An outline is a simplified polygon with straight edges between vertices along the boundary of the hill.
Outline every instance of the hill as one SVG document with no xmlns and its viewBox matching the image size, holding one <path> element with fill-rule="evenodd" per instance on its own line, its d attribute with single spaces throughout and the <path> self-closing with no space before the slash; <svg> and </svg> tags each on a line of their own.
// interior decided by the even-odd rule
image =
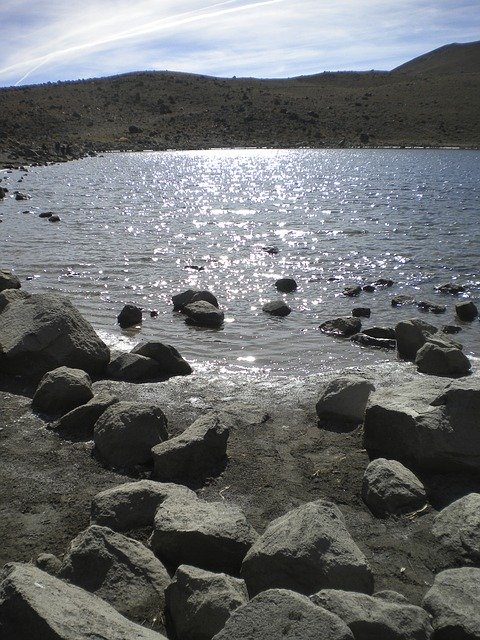
<svg viewBox="0 0 480 640">
<path fill-rule="evenodd" d="M 400 72 L 414 74 L 446 74 L 471 73 L 480 72 L 480 41 L 462 44 L 455 43 L 444 46 L 420 56 L 394 69 L 393 73 Z"/>
<path fill-rule="evenodd" d="M 468 45 L 450 45 L 425 55 L 390 72 L 337 72 L 277 80 L 242 78 L 219 78 L 171 72 L 141 72 L 106 78 L 0 89 L 0 160 L 3 164 L 67 159 L 95 151 L 115 149 L 185 149 L 248 146 L 271 147 L 442 146 L 480 147 L 480 72 L 477 65 L 479 42 Z"/>
</svg>

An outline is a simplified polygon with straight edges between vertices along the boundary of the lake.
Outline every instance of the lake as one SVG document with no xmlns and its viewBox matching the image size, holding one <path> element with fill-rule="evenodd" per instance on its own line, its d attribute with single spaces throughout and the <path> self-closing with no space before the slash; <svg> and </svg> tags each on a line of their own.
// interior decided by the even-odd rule
<svg viewBox="0 0 480 640">
<path fill-rule="evenodd" d="M 394 363 L 395 353 L 365 348 L 323 335 L 318 329 L 320 322 L 350 313 L 354 305 L 371 307 L 371 318 L 363 320 L 363 326 L 394 326 L 399 320 L 420 317 L 436 325 L 459 324 L 463 330 L 457 337 L 469 355 L 480 356 L 479 322 L 459 323 L 454 316 L 457 297 L 436 292 L 434 287 L 447 281 L 462 284 L 468 291 L 463 295 L 478 303 L 480 295 L 480 155 L 478 151 L 408 149 L 368 150 L 305 150 L 238 149 L 179 152 L 114 153 L 53 166 L 1 173 L 3 186 L 30 194 L 31 200 L 18 202 L 9 196 L 0 206 L 1 267 L 14 269 L 26 290 L 33 292 L 62 292 L 70 298 L 112 347 L 127 350 L 141 339 L 155 338 L 176 346 L 185 358 L 198 367 L 213 367 L 225 371 L 302 376 L 354 366 Z M 227 319 L 221 330 L 201 329 L 186 325 L 182 315 L 172 311 L 171 295 L 189 288 L 209 289 L 216 295 Z M 426 300 L 447 305 L 447 312 L 439 316 L 423 312 L 415 306 L 392 308 L 391 297 L 400 294 L 412 294 L 417 301 Z M 141 306 L 145 311 L 141 331 L 121 330 L 115 319 L 125 303 Z M 342 294 L 344 286 L 370 284 L 383 276 L 396 284 L 351 299 Z M 287 318 L 273 318 L 261 311 L 264 302 L 283 298 L 293 310 Z M 278 294 L 273 283 L 283 276 L 296 278 L 298 290 L 291 294 Z M 55 224 L 37 216 L 45 210 L 59 214 L 61 221 Z M 277 246 L 278 254 L 266 253 L 265 246 Z M 150 317 L 149 310 L 158 310 L 158 317 Z"/>
</svg>

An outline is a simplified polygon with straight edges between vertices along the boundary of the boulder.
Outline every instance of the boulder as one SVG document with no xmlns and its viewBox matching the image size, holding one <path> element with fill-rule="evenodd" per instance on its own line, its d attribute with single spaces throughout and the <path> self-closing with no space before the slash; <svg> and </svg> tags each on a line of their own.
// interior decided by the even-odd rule
<svg viewBox="0 0 480 640">
<path fill-rule="evenodd" d="M 108 407 L 118 402 L 118 398 L 104 391 L 94 395 L 94 397 L 86 403 L 77 407 L 61 416 L 58 420 L 48 425 L 49 428 L 56 430 L 65 435 L 78 436 L 85 436 L 89 437 L 93 436 L 94 425 L 98 419 Z"/>
<path fill-rule="evenodd" d="M 394 340 L 396 339 L 395 329 L 387 327 L 380 327 L 374 326 L 376 327 L 372 327 L 365 329 L 361 332 L 366 335 L 374 338 Z"/>
<path fill-rule="evenodd" d="M 318 418 L 323 419 L 334 418 L 356 423 L 362 422 L 370 393 L 375 390 L 374 385 L 369 381 L 359 376 L 351 375 L 338 377 L 332 380 L 325 386 L 316 405 L 316 411 Z"/>
<path fill-rule="evenodd" d="M 455 305 L 456 314 L 460 320 L 465 321 L 473 321 L 478 315 L 478 309 L 475 304 L 471 301 L 465 301 Z"/>
<path fill-rule="evenodd" d="M 406 294 L 400 294 L 393 297 L 392 297 L 391 301 L 391 305 L 395 307 L 402 306 L 412 305 L 416 302 L 414 297 L 410 295 Z"/>
<path fill-rule="evenodd" d="M 415 318 L 410 320 L 399 322 L 395 328 L 395 338 L 397 342 L 397 347 L 399 355 L 403 358 L 409 360 L 414 360 L 418 351 L 425 343 L 428 337 L 437 332 L 437 327 Z"/>
<path fill-rule="evenodd" d="M 427 342 L 438 346 L 442 348 L 455 348 L 459 350 L 463 350 L 463 345 L 459 342 L 454 340 L 443 333 L 437 332 L 437 333 L 427 337 Z"/>
<path fill-rule="evenodd" d="M 377 286 L 388 287 L 389 287 L 393 286 L 394 282 L 392 279 L 386 278 L 379 278 L 378 280 L 373 283 Z"/>
<path fill-rule="evenodd" d="M 438 513 L 434 521 L 432 532 L 442 547 L 455 564 L 480 566 L 480 493 L 471 493 L 457 500 Z"/>
<path fill-rule="evenodd" d="M 32 400 L 32 405 L 36 410 L 53 415 L 62 415 L 79 406 L 88 402 L 93 396 L 92 383 L 88 374 L 82 370 L 63 366 L 50 371 L 43 376 L 39 383 Z"/>
<path fill-rule="evenodd" d="M 370 293 L 374 292 L 376 289 L 376 287 L 375 286 L 371 284 L 367 284 L 367 285 L 362 286 L 362 291 Z"/>
<path fill-rule="evenodd" d="M 113 379 L 131 382 L 143 381 L 157 377 L 159 377 L 159 367 L 157 362 L 151 358 L 132 353 L 121 353 L 110 361 L 106 371 L 106 375 Z"/>
<path fill-rule="evenodd" d="M 0 291 L 8 289 L 20 289 L 21 285 L 19 278 L 10 271 L 2 269 L 0 269 Z"/>
<path fill-rule="evenodd" d="M 433 617 L 432 625 L 434 632 L 433 639 L 438 640 L 478 640 L 480 636 L 480 569 L 465 567 L 464 568 L 450 569 L 444 571 L 435 576 L 433 585 L 426 594 L 422 605 Z"/>
<path fill-rule="evenodd" d="M 370 458 L 382 457 L 399 460 L 410 468 L 438 470 L 442 472 L 449 470 L 480 471 L 480 431 L 478 427 L 478 415 L 480 415 L 480 384 L 478 380 L 472 379 L 450 383 L 439 396 L 438 387 L 428 383 L 428 379 L 424 379 L 377 391 L 372 395 L 366 409 L 364 425 L 364 445 Z"/>
<path fill-rule="evenodd" d="M 454 334 L 458 333 L 462 331 L 461 327 L 457 325 L 446 325 L 442 328 L 442 332 L 446 334 Z"/>
<path fill-rule="evenodd" d="M 324 322 L 319 327 L 323 333 L 336 337 L 349 337 L 361 331 L 361 322 L 358 318 L 346 316 L 348 317 L 341 317 Z"/>
<path fill-rule="evenodd" d="M 271 522 L 246 555 L 242 565 L 241 575 L 245 579 L 250 596 L 271 588 L 285 588 L 309 595 L 323 588 L 343 589 L 371 593 L 373 589 L 373 577 L 365 557 L 353 540 L 347 530 L 342 513 L 333 503 L 325 500 L 318 500 L 304 504 Z"/>
<path fill-rule="evenodd" d="M 179 482 L 186 485 L 198 483 L 215 474 L 226 460 L 226 454 L 229 430 L 218 415 L 212 412 L 200 417 L 180 435 L 160 443 L 151 450 L 154 463 L 154 477 L 165 482 Z"/>
<path fill-rule="evenodd" d="M 352 310 L 352 316 L 355 317 L 362 317 L 369 318 L 371 315 L 371 309 L 367 307 L 354 307 Z"/>
<path fill-rule="evenodd" d="M 445 346 L 445 348 L 428 340 L 418 351 L 415 359 L 415 363 L 419 372 L 430 375 L 456 377 L 470 374 L 471 364 L 467 356 L 459 348 Z"/>
<path fill-rule="evenodd" d="M 215 328 L 219 327 L 223 324 L 224 318 L 224 313 L 216 307 L 210 303 L 205 301 L 196 302 L 190 303 L 183 307 L 182 311 L 187 316 L 186 321 L 188 324 L 192 324 L 200 326 Z"/>
<path fill-rule="evenodd" d="M 465 286 L 454 283 L 445 283 L 434 288 L 442 293 L 457 294 L 465 291 Z"/>
<path fill-rule="evenodd" d="M 425 489 L 422 483 L 412 472 L 399 462 L 395 460 L 388 460 L 384 458 L 377 458 L 368 465 L 363 478 L 362 487 L 362 498 L 373 513 L 381 515 L 396 514 L 414 511 L 424 506 L 427 501 Z"/>
<path fill-rule="evenodd" d="M 53 214 L 53 212 L 49 211 L 45 211 L 47 212 L 41 212 L 38 216 L 38 217 L 43 219 L 46 218 L 50 218 Z"/>
<path fill-rule="evenodd" d="M 262 310 L 267 313 L 274 316 L 284 317 L 290 314 L 292 310 L 282 299 L 277 301 L 272 301 L 267 303 L 263 305 Z"/>
<path fill-rule="evenodd" d="M 36 567 L 48 573 L 53 576 L 57 576 L 58 572 L 59 572 L 62 565 L 62 561 L 56 556 L 52 554 L 46 553 L 41 553 L 36 559 L 35 563 Z"/>
<path fill-rule="evenodd" d="M 48 217 L 48 221 L 51 223 L 59 222 L 61 219 L 58 215 L 54 214 Z"/>
<path fill-rule="evenodd" d="M 429 640 L 432 630 L 430 623 L 430 617 L 424 609 L 407 603 L 397 603 L 373 596 L 341 590 L 325 589 L 309 597 L 313 603 L 336 615 L 350 628 L 355 640 Z"/>
<path fill-rule="evenodd" d="M 192 373 L 192 369 L 188 362 L 182 357 L 176 348 L 170 345 L 164 344 L 158 341 L 145 341 L 136 345 L 131 351 L 131 353 L 147 357 L 156 361 L 159 368 L 159 375 L 162 377 L 167 377 L 188 375 Z"/>
<path fill-rule="evenodd" d="M 93 498 L 91 505 L 91 523 L 101 525 L 120 532 L 143 527 L 152 527 L 157 509 L 166 499 L 171 498 L 177 501 L 196 500 L 196 494 L 185 486 L 158 482 L 151 480 L 140 480 L 135 482 L 130 482 L 102 491 Z"/>
<path fill-rule="evenodd" d="M 52 294 L 33 294 L 27 298 L 13 300 L 0 312 L 0 342 L 1 346 L 0 369 L 11 374 L 18 374 L 30 377 L 40 377 L 45 373 L 60 366 L 82 369 L 91 374 L 101 373 L 109 361 L 109 349 L 99 338 L 92 327 L 66 298 Z"/>
<path fill-rule="evenodd" d="M 128 620 L 102 599 L 76 586 L 68 584 L 31 565 L 16 563 L 12 563 L 5 566 L 0 584 L 0 635 L 3 640 L 91 640 L 95 639 L 112 640 L 166 640 L 164 636 Z"/>
<path fill-rule="evenodd" d="M 421 301 L 417 303 L 417 307 L 423 311 L 430 312 L 434 314 L 438 314 L 445 313 L 446 309 L 446 305 L 440 305 L 436 303 L 429 301 Z"/>
<path fill-rule="evenodd" d="M 238 574 L 244 556 L 259 535 L 248 523 L 244 513 L 238 506 L 224 502 L 206 502 L 201 499 L 178 501 L 170 497 L 160 505 L 155 515 L 153 532 L 150 540 L 151 548 L 160 559 L 167 564 L 176 567 L 182 564 L 189 564 L 206 570 Z"/>
<path fill-rule="evenodd" d="M 348 286 L 343 289 L 343 295 L 349 297 L 355 297 L 361 294 L 362 288 L 359 286 Z"/>
<path fill-rule="evenodd" d="M 117 317 L 117 322 L 122 328 L 126 328 L 137 325 L 142 323 L 142 309 L 136 306 L 131 304 L 126 304 L 123 308 Z"/>
<path fill-rule="evenodd" d="M 171 581 L 165 568 L 155 555 L 141 543 L 105 527 L 92 525 L 78 535 L 71 543 L 64 557 L 58 576 L 67 581 L 95 594 L 110 604 L 122 615 L 139 622 L 147 621 L 150 626 L 163 615 L 165 607 L 164 591 Z"/>
<path fill-rule="evenodd" d="M 248 601 L 248 595 L 244 581 L 230 576 L 224 573 L 213 573 L 194 567 L 182 564 L 177 570 L 165 593 L 167 611 L 176 637 L 180 640 L 209 640 L 222 629 L 233 611 Z"/>
<path fill-rule="evenodd" d="M 190 303 L 204 301 L 208 302 L 218 309 L 219 306 L 217 298 L 209 291 L 202 291 L 189 289 L 181 293 L 172 296 L 172 301 L 174 306 L 174 310 L 178 310 L 182 311 L 185 306 Z"/>
<path fill-rule="evenodd" d="M 276 289 L 281 292 L 288 293 L 296 291 L 298 285 L 297 285 L 296 281 L 292 278 L 281 278 L 276 281 L 275 284 Z"/>
<path fill-rule="evenodd" d="M 223 629 L 212 640 L 280 640 L 355 640 L 346 624 L 335 615 L 322 608 L 315 605 L 306 596 L 284 589 L 270 589 L 255 596 L 251 601 L 235 610 L 227 621 Z"/>
<path fill-rule="evenodd" d="M 378 338 L 367 335 L 363 332 L 353 335 L 350 339 L 352 342 L 368 347 L 388 349 L 396 350 L 396 340 L 392 339 Z"/>
<path fill-rule="evenodd" d="M 151 448 L 168 438 L 166 417 L 158 406 L 139 403 L 122 401 L 111 405 L 100 417 L 97 421 L 94 428 L 94 439 L 95 445 L 102 457 L 108 464 L 118 467 L 131 467 L 148 463 L 152 458 Z"/>
<path fill-rule="evenodd" d="M 14 301 L 25 300 L 32 295 L 20 289 L 13 289 L 5 289 L 0 292 L 0 313 L 5 309 L 7 305 Z"/>
<path fill-rule="evenodd" d="M 16 191 L 14 192 L 15 198 L 15 200 L 20 201 L 22 201 L 30 199 L 31 196 L 27 194 Z"/>
</svg>

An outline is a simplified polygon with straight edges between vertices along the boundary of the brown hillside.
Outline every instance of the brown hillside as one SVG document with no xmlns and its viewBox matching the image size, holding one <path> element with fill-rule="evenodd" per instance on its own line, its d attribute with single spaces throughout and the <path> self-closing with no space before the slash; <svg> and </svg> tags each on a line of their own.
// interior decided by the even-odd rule
<svg viewBox="0 0 480 640">
<path fill-rule="evenodd" d="M 271 147 L 440 146 L 480 147 L 480 72 L 446 73 L 396 72 L 328 73 L 282 80 L 230 79 L 166 72 L 142 72 L 113 77 L 72 82 L 66 82 L 0 90 L 0 159 L 9 162 L 54 160 L 96 150 L 194 148 L 249 146 Z M 445 67 L 454 68 L 457 48 L 447 47 L 441 55 Z M 462 45 L 464 53 L 470 51 L 473 59 L 478 53 L 478 42 L 469 47 Z"/>
<path fill-rule="evenodd" d="M 455 43 L 444 46 L 420 56 L 394 69 L 392 73 L 403 72 L 401 73 L 420 74 L 426 73 L 433 74 L 447 74 L 470 73 L 476 73 L 480 72 L 480 41 L 462 44 Z"/>
</svg>

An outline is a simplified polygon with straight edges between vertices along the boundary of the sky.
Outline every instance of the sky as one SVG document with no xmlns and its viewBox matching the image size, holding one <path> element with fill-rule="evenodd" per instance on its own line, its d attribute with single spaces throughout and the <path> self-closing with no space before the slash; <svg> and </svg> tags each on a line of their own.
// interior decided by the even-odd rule
<svg viewBox="0 0 480 640">
<path fill-rule="evenodd" d="M 417 56 L 449 43 L 480 41 L 480 0 L 227 0 L 215 2 L 207 0 L 0 0 L 0 23 L 3 27 L 0 51 L 0 86 L 23 85 L 106 76 L 134 71 L 157 70 L 181 71 L 223 77 L 283 78 L 339 70 L 389 70 Z"/>
</svg>

